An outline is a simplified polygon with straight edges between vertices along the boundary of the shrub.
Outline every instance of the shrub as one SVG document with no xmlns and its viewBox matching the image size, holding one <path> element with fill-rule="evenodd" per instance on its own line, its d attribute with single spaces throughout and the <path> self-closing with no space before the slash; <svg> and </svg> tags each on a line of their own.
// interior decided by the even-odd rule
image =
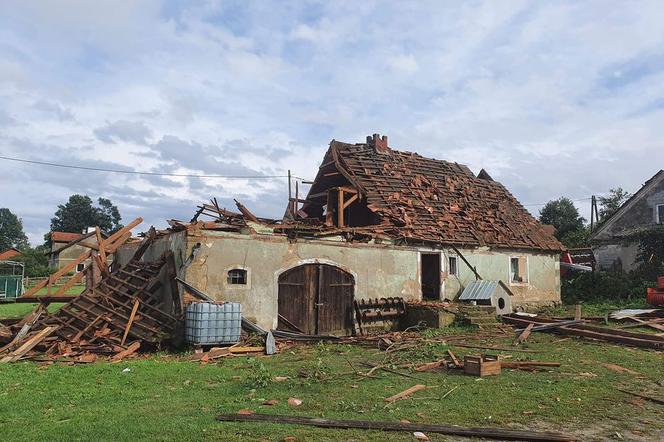
<svg viewBox="0 0 664 442">
<path fill-rule="evenodd" d="M 572 304 L 580 302 L 607 300 L 622 301 L 629 301 L 645 299 L 647 288 L 656 286 L 655 281 L 644 279 L 638 272 L 628 274 L 608 272 L 596 272 L 594 273 L 582 273 L 575 277 L 570 279 L 563 280 L 561 287 L 561 295 L 562 301 L 566 304 Z"/>
</svg>

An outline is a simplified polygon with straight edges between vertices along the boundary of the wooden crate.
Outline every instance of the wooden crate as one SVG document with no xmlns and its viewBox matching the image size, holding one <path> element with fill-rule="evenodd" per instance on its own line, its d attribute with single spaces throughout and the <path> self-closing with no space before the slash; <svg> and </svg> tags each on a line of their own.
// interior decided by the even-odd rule
<svg viewBox="0 0 664 442">
<path fill-rule="evenodd" d="M 501 366 L 500 362 L 496 356 L 485 355 L 479 356 L 472 356 L 468 355 L 464 357 L 464 373 L 470 375 L 481 377 L 495 375 L 499 375 L 501 371 Z"/>
</svg>

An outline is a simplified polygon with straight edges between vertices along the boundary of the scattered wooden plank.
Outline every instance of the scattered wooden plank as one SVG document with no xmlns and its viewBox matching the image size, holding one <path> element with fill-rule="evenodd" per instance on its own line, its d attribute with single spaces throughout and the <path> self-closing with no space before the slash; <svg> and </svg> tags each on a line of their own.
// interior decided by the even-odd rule
<svg viewBox="0 0 664 442">
<path fill-rule="evenodd" d="M 457 368 L 461 368 L 463 365 L 452 351 L 448 349 L 447 352 L 448 354 L 451 358 L 454 364 Z"/>
<path fill-rule="evenodd" d="M 53 326 L 49 326 L 40 331 L 26 341 L 18 348 L 12 352 L 8 355 L 0 359 L 0 363 L 4 363 L 13 362 L 19 359 L 37 345 L 44 339 L 57 329 L 59 327 Z"/>
<path fill-rule="evenodd" d="M 649 327 L 660 331 L 664 331 L 664 325 L 661 325 L 657 323 L 662 321 L 662 319 L 660 318 L 649 321 L 645 321 L 639 318 L 634 317 L 630 317 L 628 318 L 638 323 L 642 326 Z"/>
<path fill-rule="evenodd" d="M 406 398 L 418 391 L 426 389 L 426 386 L 421 384 L 417 384 L 399 393 L 384 399 L 388 403 L 392 403 Z"/>
<path fill-rule="evenodd" d="M 127 357 L 135 353 L 139 349 L 141 345 L 139 341 L 135 341 L 124 350 L 121 351 L 115 354 L 111 359 L 114 362 L 118 362 Z"/>
<path fill-rule="evenodd" d="M 205 362 L 211 360 L 217 359 L 221 357 L 226 356 L 232 354 L 229 348 L 214 347 L 207 352 L 201 353 L 196 353 L 190 356 L 187 360 Z"/>
<path fill-rule="evenodd" d="M 629 391 L 628 390 L 618 389 L 618 391 L 637 397 L 641 398 L 660 405 L 664 405 L 664 400 L 656 398 L 646 395 Z"/>
<path fill-rule="evenodd" d="M 229 351 L 234 354 L 241 353 L 245 353 L 264 352 L 265 348 L 260 346 L 231 346 L 233 347 L 229 347 Z"/>
<path fill-rule="evenodd" d="M 513 344 L 516 345 L 523 343 L 529 336 L 534 327 L 534 323 L 531 323 L 526 327 L 516 339 Z"/>
<path fill-rule="evenodd" d="M 434 369 L 439 368 L 444 365 L 445 361 L 443 360 L 437 360 L 439 361 L 435 361 L 427 363 L 417 366 L 414 370 L 418 372 L 422 372 L 429 371 Z"/>
<path fill-rule="evenodd" d="M 557 362 L 537 361 L 501 361 L 501 366 L 504 368 L 512 368 L 533 367 L 560 367 L 561 363 Z"/>
<path fill-rule="evenodd" d="M 634 375 L 641 376 L 641 373 L 635 371 L 621 366 L 616 364 L 608 363 L 600 363 L 606 368 L 618 373 L 628 373 Z"/>
<path fill-rule="evenodd" d="M 450 343 L 451 346 L 466 348 L 482 349 L 486 350 L 501 351 L 513 352 L 536 353 L 542 353 L 542 351 L 525 349 L 517 348 L 512 348 L 498 347 L 486 346 L 476 345 L 464 344 Z"/>
<path fill-rule="evenodd" d="M 537 441 L 558 442 L 568 442 L 577 440 L 573 436 L 552 432 L 541 432 L 514 430 L 499 428 L 463 427 L 452 425 L 370 421 L 342 420 L 332 420 L 320 418 L 259 414 L 250 415 L 240 414 L 226 414 L 218 415 L 216 419 L 225 422 L 249 422 L 253 423 L 260 422 L 278 424 L 286 424 L 312 426 L 323 428 L 376 430 L 386 431 L 417 432 L 434 433 L 466 437 L 496 439 L 501 440 Z"/>
<path fill-rule="evenodd" d="M 294 324 L 289 320 L 282 315 L 280 314 L 278 314 L 278 318 L 282 320 L 285 324 L 292 328 L 296 331 L 300 333 L 304 334 L 304 333 L 299 327 Z"/>
</svg>

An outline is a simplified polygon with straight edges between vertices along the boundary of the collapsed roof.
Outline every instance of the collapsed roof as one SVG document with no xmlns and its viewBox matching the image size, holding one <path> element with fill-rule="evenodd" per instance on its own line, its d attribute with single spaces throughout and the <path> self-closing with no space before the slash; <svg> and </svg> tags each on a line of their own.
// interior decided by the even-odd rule
<svg viewBox="0 0 664 442">
<path fill-rule="evenodd" d="M 398 151 L 388 147 L 387 137 L 375 134 L 362 144 L 350 144 L 332 140 L 312 186 L 301 208 L 295 211 L 300 217 L 315 218 L 325 222 L 328 227 L 351 228 L 383 234 L 395 239 L 430 241 L 445 244 L 553 251 L 561 251 L 565 247 L 531 215 L 503 185 L 492 179 L 485 170 L 476 177 L 466 165 L 423 157 L 416 153 Z"/>
</svg>

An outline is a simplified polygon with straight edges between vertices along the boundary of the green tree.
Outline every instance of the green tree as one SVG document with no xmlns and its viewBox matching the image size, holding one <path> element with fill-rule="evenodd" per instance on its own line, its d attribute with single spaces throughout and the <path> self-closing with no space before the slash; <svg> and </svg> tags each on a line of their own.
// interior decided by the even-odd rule
<svg viewBox="0 0 664 442">
<path fill-rule="evenodd" d="M 652 281 L 659 276 L 664 275 L 664 226 L 659 225 L 652 228 L 639 232 L 633 236 L 638 242 L 637 264 L 638 264 L 637 272 L 645 279 Z"/>
<path fill-rule="evenodd" d="M 67 203 L 62 205 L 58 205 L 58 209 L 51 221 L 51 231 L 58 231 L 79 233 L 83 232 L 86 228 L 94 226 L 99 226 L 103 233 L 108 234 L 112 233 L 122 228 L 121 220 L 121 216 L 118 209 L 109 199 L 103 198 L 99 198 L 97 207 L 93 206 L 93 201 L 89 196 L 76 194 L 69 197 Z M 49 241 L 48 233 L 45 240 Z"/>
<path fill-rule="evenodd" d="M 36 277 L 47 276 L 51 273 L 51 269 L 49 268 L 47 255 L 48 249 L 46 246 L 41 245 L 34 248 L 28 247 L 22 249 L 21 255 L 16 257 L 15 260 L 24 263 L 25 277 Z"/>
<path fill-rule="evenodd" d="M 609 195 L 604 197 L 597 197 L 599 208 L 599 222 L 603 222 L 616 212 L 622 205 L 625 201 L 631 197 L 631 194 L 620 187 L 609 190 Z"/>
<path fill-rule="evenodd" d="M 584 223 L 585 219 L 581 217 L 577 209 L 569 198 L 563 197 L 556 200 L 549 201 L 540 211 L 539 221 L 544 224 L 553 225 L 556 229 L 555 237 L 568 247 L 579 247 L 585 244 L 584 234 L 585 228 Z"/>
<path fill-rule="evenodd" d="M 28 246 L 28 241 L 23 229 L 22 221 L 7 208 L 0 208 L 0 252 L 10 248 L 22 249 Z"/>
</svg>

